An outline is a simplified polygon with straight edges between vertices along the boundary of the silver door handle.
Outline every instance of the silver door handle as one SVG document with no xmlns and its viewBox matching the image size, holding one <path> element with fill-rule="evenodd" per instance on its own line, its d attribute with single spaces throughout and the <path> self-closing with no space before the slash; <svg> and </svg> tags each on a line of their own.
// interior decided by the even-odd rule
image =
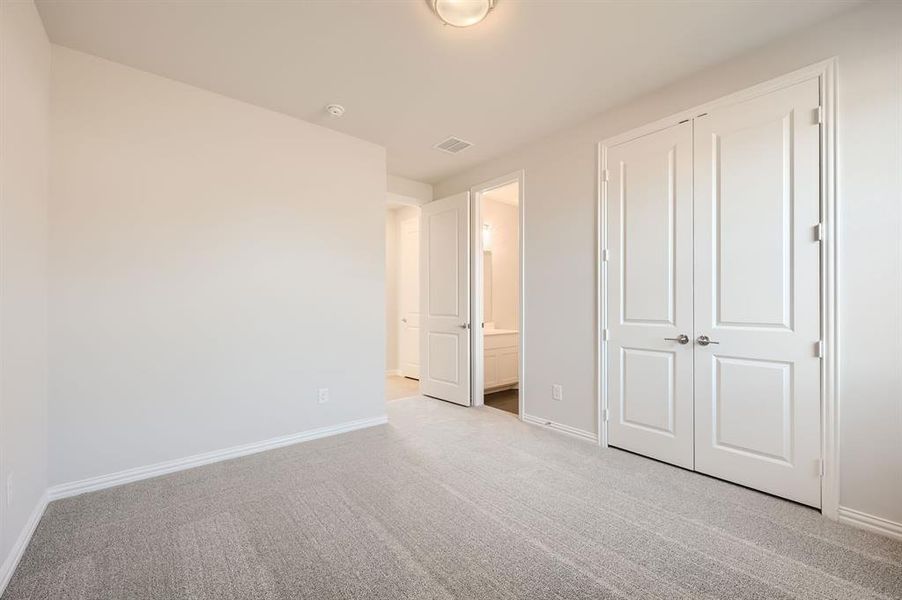
<svg viewBox="0 0 902 600">
<path fill-rule="evenodd" d="M 719 342 L 711 340 L 706 335 L 702 335 L 697 338 L 696 342 L 701 346 L 706 346 L 710 344 L 719 344 Z"/>
<path fill-rule="evenodd" d="M 459 328 L 464 329 L 468 329 L 470 328 L 470 324 L 469 323 L 466 323 L 459 325 Z"/>
<path fill-rule="evenodd" d="M 679 336 L 672 338 L 663 338 L 667 341 L 675 341 L 682 345 L 688 344 L 690 340 L 687 334 L 680 334 Z"/>
</svg>

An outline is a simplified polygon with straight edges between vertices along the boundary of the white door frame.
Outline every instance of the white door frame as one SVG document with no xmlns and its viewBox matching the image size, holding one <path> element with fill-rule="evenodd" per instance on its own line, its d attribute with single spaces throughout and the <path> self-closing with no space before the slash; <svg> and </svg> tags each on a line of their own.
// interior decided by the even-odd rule
<svg viewBox="0 0 902 600">
<path fill-rule="evenodd" d="M 605 172 L 608 148 L 618 144 L 698 116 L 713 109 L 741 102 L 811 79 L 817 79 L 820 87 L 821 125 L 821 278 L 821 332 L 823 353 L 821 375 L 821 456 L 823 471 L 821 482 L 822 514 L 834 520 L 839 518 L 839 411 L 838 362 L 839 356 L 838 281 L 838 217 L 836 191 L 836 57 L 809 66 L 777 78 L 606 139 L 598 144 L 597 167 L 596 236 L 596 386 L 599 444 L 604 447 L 608 446 L 607 423 L 608 406 L 607 389 L 607 345 L 605 341 L 608 312 L 607 300 L 606 231 L 607 186 Z"/>
<path fill-rule="evenodd" d="M 520 170 L 481 183 L 470 188 L 471 196 L 471 319 L 473 335 L 471 335 L 471 367 L 472 403 L 474 407 L 484 405 L 484 338 L 482 327 L 484 316 L 483 300 L 484 296 L 482 233 L 481 226 L 481 198 L 483 193 L 514 182 L 518 184 L 518 229 L 519 280 L 518 299 L 519 313 L 518 336 L 519 340 L 518 357 L 518 417 L 523 420 L 525 412 L 525 372 L 525 267 L 525 170 Z"/>
</svg>

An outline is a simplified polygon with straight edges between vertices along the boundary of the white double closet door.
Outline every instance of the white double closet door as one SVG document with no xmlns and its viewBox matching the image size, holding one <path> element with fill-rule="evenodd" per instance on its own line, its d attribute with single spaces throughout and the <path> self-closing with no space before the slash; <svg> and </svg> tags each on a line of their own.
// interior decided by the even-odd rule
<svg viewBox="0 0 902 600">
<path fill-rule="evenodd" d="M 608 444 L 813 506 L 820 507 L 820 301 L 819 296 L 820 250 L 815 231 L 820 219 L 820 131 L 816 116 L 820 98 L 818 80 L 809 80 L 610 147 L 606 154 L 607 182 L 608 316 Z"/>
</svg>

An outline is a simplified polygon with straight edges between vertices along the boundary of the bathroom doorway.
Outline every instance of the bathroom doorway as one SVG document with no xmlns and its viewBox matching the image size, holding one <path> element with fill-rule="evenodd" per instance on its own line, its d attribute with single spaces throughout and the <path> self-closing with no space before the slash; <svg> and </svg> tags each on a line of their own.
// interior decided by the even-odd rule
<svg viewBox="0 0 902 600">
<path fill-rule="evenodd" d="M 522 355 L 522 213 L 522 174 L 519 173 L 473 188 L 473 228 L 478 234 L 474 235 L 473 262 L 474 281 L 473 298 L 473 319 L 475 334 L 473 338 L 473 396 L 475 405 L 481 404 L 522 417 L 523 364 Z"/>
</svg>

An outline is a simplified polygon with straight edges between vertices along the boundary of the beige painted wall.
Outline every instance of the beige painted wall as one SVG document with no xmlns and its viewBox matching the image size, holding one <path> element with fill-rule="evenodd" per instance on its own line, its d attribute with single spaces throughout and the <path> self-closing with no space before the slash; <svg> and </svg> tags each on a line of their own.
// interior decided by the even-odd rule
<svg viewBox="0 0 902 600">
<path fill-rule="evenodd" d="M 0 581 L 0 592 L 9 565 L 6 561 L 41 499 L 47 484 L 47 247 L 48 155 L 51 48 L 34 5 L 30 2 L 0 2 L 0 168 L 0 491 Z M 7 481 L 11 483 L 11 502 L 6 504 Z"/>
<path fill-rule="evenodd" d="M 53 46 L 50 266 L 51 296 L 50 481 L 58 484 L 317 428 L 384 415 L 384 254 L 386 173 L 384 148 L 330 130 L 94 57 Z M 331 401 L 317 404 L 316 388 L 330 388 Z"/>
<path fill-rule="evenodd" d="M 490 226 L 490 239 L 492 267 L 492 318 L 497 329 L 519 330 L 519 307 L 518 300 L 519 278 L 519 266 L 518 207 L 489 199 L 483 198 L 481 207 L 483 223 Z"/>
<path fill-rule="evenodd" d="M 525 228 L 526 294 L 526 405 L 532 415 L 594 432 L 597 422 L 594 385 L 596 144 L 605 138 L 827 58 L 838 56 L 838 97 L 840 252 L 841 505 L 902 524 L 902 343 L 902 182 L 902 3 L 877 3 L 858 9 L 631 102 L 580 125 L 524 147 L 435 185 L 435 197 L 443 197 L 520 168 L 526 170 Z M 551 383 L 563 383 L 565 401 L 551 401 Z"/>
</svg>

